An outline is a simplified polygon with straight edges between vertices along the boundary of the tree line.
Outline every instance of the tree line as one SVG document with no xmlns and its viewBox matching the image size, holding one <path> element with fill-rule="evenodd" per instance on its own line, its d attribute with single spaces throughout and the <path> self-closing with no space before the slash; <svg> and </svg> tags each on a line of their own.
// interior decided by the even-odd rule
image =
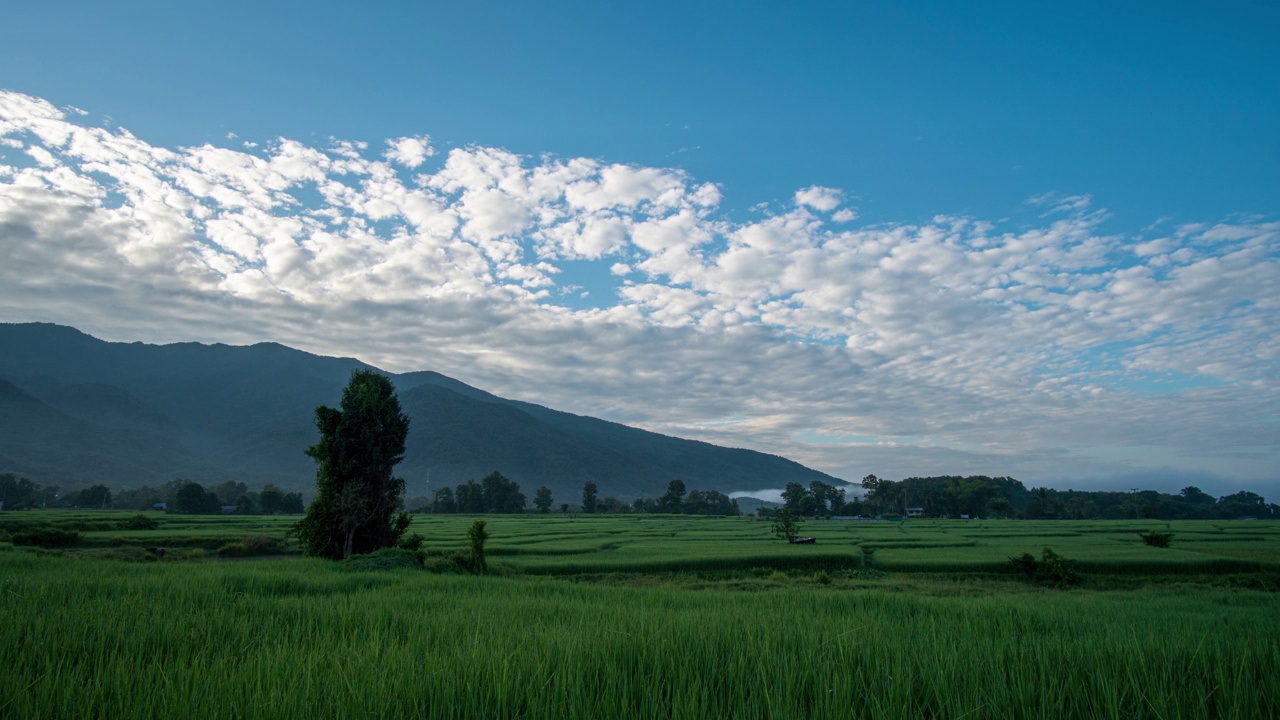
<svg viewBox="0 0 1280 720">
<path fill-rule="evenodd" d="M 984 517 L 1042 519 L 1233 519 L 1243 517 L 1280 518 L 1280 506 L 1266 502 L 1262 496 L 1246 491 L 1215 497 L 1194 486 L 1185 487 L 1177 494 L 1135 489 L 1129 492 L 1060 490 L 1042 487 L 1028 489 L 1021 481 L 1008 477 L 966 476 L 910 477 L 896 482 L 869 475 L 862 480 L 865 496 L 846 500 L 845 491 L 816 480 L 807 487 L 790 482 L 782 493 L 785 509 L 794 515 L 813 516 L 829 515 L 864 516 L 905 515 L 914 508 L 927 517 Z"/>
<path fill-rule="evenodd" d="M 669 483 L 666 493 L 657 498 L 639 498 L 628 502 L 613 496 L 600 497 L 598 485 L 592 480 L 584 484 L 579 504 L 560 503 L 558 510 L 564 513 L 572 511 L 590 514 L 665 513 L 700 515 L 739 515 L 740 511 L 736 502 L 723 493 L 713 490 L 688 490 L 684 480 L 676 479 Z M 439 488 L 434 494 L 430 506 L 418 507 L 417 512 L 477 514 L 488 513 L 511 514 L 535 511 L 542 514 L 549 513 L 557 507 L 553 492 L 545 485 L 537 488 L 531 507 L 527 506 L 527 498 L 518 484 L 495 471 L 479 482 L 469 481 L 456 486 Z"/>
<path fill-rule="evenodd" d="M 63 493 L 57 484 L 41 485 L 25 477 L 5 473 L 0 475 L 0 505 L 6 510 L 19 510 L 40 508 L 58 508 L 150 510 L 162 507 L 169 512 L 192 514 L 217 514 L 230 511 L 239 514 L 301 514 L 305 511 L 302 493 L 283 490 L 268 483 L 258 490 L 251 489 L 244 483 L 230 480 L 208 487 L 187 479 L 176 479 L 156 487 L 144 486 L 114 491 L 105 485 L 99 484 Z"/>
</svg>

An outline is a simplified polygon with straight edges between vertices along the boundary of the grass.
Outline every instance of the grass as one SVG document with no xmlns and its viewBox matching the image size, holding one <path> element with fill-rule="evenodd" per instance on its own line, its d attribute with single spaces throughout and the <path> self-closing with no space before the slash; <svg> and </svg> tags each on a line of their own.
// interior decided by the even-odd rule
<svg viewBox="0 0 1280 720">
<path fill-rule="evenodd" d="M 0 550 L 0 663 L 8 678 L 0 687 L 0 717 L 279 717 L 372 716 L 553 718 L 618 717 L 1268 717 L 1280 712 L 1280 603 L 1274 593 L 1225 590 L 1058 592 L 1010 583 L 977 582 L 977 593 L 949 593 L 951 581 L 913 579 L 931 591 L 837 580 L 828 584 L 760 578 L 734 589 L 567 582 L 555 578 L 439 576 L 419 571 L 355 571 L 324 561 L 126 564 Z"/>
<path fill-rule="evenodd" d="M 184 561 L 180 558 L 250 537 L 282 539 L 293 518 L 156 516 L 161 527 L 148 531 L 84 530 L 86 547 L 42 552 L 0 543 L 0 717 L 231 718 L 366 716 L 549 718 L 626 717 L 1276 717 L 1280 711 L 1280 527 L 1267 523 L 912 521 L 903 524 L 808 522 L 800 530 L 819 539 L 815 546 L 786 546 L 754 518 L 492 516 L 488 549 L 495 576 L 436 575 L 403 563 L 335 563 L 303 558 Z M 1081 588 L 1062 590 L 1029 583 L 1008 572 L 1007 557 L 1047 546 L 1078 562 L 1086 577 Z M 422 534 L 431 553 L 463 549 L 470 516 L 419 517 L 409 531 Z M 11 533 L 20 526 L 107 523 L 130 514 L 29 512 L 0 515 L 0 527 Z M 1174 535 L 1170 548 L 1147 547 L 1137 533 L 1155 530 Z M 171 548 L 164 562 L 141 561 L 159 537 Z M 873 568 L 861 567 L 864 550 L 872 550 Z"/>
<path fill-rule="evenodd" d="M 1091 573 L 1228 573 L 1280 571 L 1280 524 L 1252 521 L 976 521 L 914 520 L 903 523 L 801 522 L 800 534 L 817 537 L 816 545 L 785 545 L 772 535 L 769 522 L 747 517 L 728 518 L 640 515 L 612 516 L 568 516 L 555 514 L 492 517 L 488 554 L 499 568 L 512 573 L 553 575 L 618 572 L 730 571 L 762 567 L 840 570 L 858 568 L 869 551 L 877 568 L 902 572 L 1001 572 L 1010 557 L 1051 547 Z M 80 548 L 198 548 L 211 553 L 254 537 L 277 538 L 281 553 L 299 553 L 296 544 L 286 542 L 286 534 L 295 517 L 231 516 L 186 516 L 151 513 L 161 524 L 156 530 L 101 529 L 81 531 Z M 71 528 L 115 525 L 136 513 L 34 511 L 0 515 L 0 528 L 13 532 L 36 523 Z M 408 532 L 423 534 L 428 551 L 465 550 L 465 531 L 475 518 L 461 515 L 417 516 Z M 1171 533 L 1173 542 L 1167 549 L 1145 545 L 1140 534 L 1154 531 Z"/>
</svg>

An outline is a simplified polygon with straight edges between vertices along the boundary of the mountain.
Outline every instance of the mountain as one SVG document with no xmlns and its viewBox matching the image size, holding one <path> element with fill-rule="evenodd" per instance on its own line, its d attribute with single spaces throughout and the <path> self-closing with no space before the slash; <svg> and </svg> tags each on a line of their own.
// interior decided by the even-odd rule
<svg viewBox="0 0 1280 720">
<path fill-rule="evenodd" d="M 179 476 L 209 483 L 232 479 L 300 488 L 311 486 L 315 467 L 303 450 L 317 440 L 312 416 L 317 405 L 336 405 L 353 369 L 376 369 L 355 359 L 317 356 L 273 343 L 239 346 L 184 343 L 161 345 L 104 342 L 67 326 L 32 323 L 0 326 L 0 472 L 19 472 L 45 483 L 72 485 L 100 482 L 119 487 L 161 483 Z M 670 479 L 683 478 L 690 488 L 732 491 L 783 487 L 788 482 L 836 482 L 834 478 L 778 456 L 676 438 L 493 395 L 432 371 L 389 375 L 412 422 L 404 461 L 398 468 L 412 497 L 498 471 L 518 482 L 530 497 L 539 484 L 549 486 L 559 502 L 576 500 L 585 481 L 595 480 L 602 494 L 627 498 L 661 495 Z"/>
</svg>

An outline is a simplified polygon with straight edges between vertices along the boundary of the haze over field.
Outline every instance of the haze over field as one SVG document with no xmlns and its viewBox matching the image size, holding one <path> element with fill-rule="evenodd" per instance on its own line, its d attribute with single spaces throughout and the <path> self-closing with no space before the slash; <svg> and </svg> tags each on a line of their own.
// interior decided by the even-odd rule
<svg viewBox="0 0 1280 720">
<path fill-rule="evenodd" d="M 838 477 L 984 474 L 1064 487 L 1251 489 L 1273 497 L 1280 473 L 1280 132 L 1280 14 L 1251 4 L 1199 11 L 1170 5 L 1154 16 L 1055 8 L 841 10 L 802 4 L 782 15 L 647 4 L 619 11 L 571 3 L 553 8 L 350 9 L 325 3 L 265 9 L 230 3 L 215 10 L 44 6 L 13 10 L 0 35 L 0 322 L 57 322 L 115 341 L 277 342 L 323 355 L 352 357 L 395 372 L 434 370 L 501 395 L 666 433 L 782 455 Z"/>
</svg>

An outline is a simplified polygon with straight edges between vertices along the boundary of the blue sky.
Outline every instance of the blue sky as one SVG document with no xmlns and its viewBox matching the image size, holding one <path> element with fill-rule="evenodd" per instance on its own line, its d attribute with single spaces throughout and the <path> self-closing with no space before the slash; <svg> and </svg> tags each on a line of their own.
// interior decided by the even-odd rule
<svg viewBox="0 0 1280 720">
<path fill-rule="evenodd" d="M 396 370 L 435 368 L 487 389 L 676 434 L 777 452 L 846 478 L 943 473 L 1013 474 L 1031 484 L 1105 484 L 1145 473 L 1222 485 L 1273 483 L 1280 474 L 1276 354 L 1280 162 L 1280 10 L 1260 3 L 1164 4 L 1129 10 L 1102 3 L 666 4 L 268 4 L 159 4 L 46 3 L 9 8 L 0 31 L 0 173 L 1 242 L 11 255 L 0 321 L 55 320 L 113 339 L 239 341 L 272 339 L 319 352 L 357 356 Z"/>
</svg>

